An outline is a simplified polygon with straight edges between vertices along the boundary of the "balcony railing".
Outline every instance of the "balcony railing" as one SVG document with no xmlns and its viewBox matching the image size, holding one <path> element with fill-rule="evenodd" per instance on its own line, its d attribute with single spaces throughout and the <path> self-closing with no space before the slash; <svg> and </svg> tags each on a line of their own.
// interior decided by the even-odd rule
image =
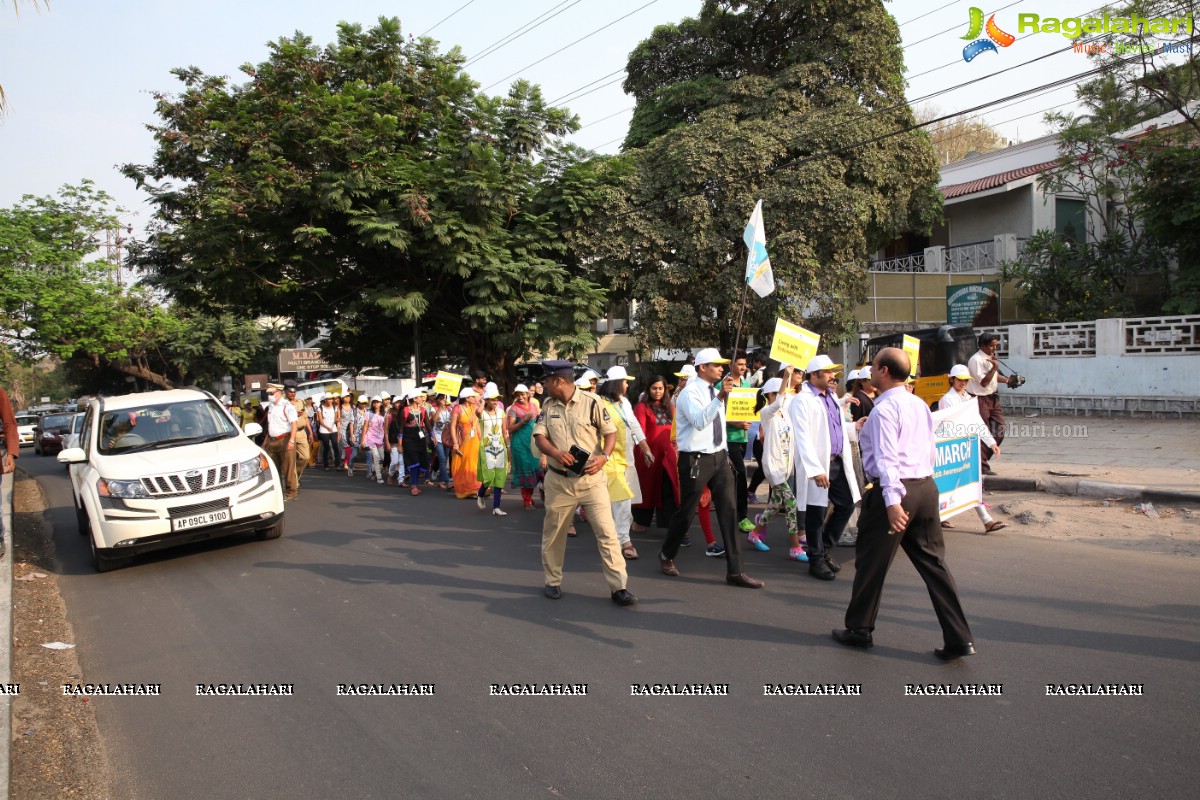
<svg viewBox="0 0 1200 800">
<path fill-rule="evenodd" d="M 915 273 L 926 272 L 924 252 L 920 252 L 888 259 L 874 260 L 870 262 L 869 271 L 876 272 Z"/>
<path fill-rule="evenodd" d="M 1004 258 L 997 255 L 998 249 L 996 239 L 948 247 L 932 248 L 933 252 L 941 251 L 941 267 L 927 263 L 926 252 L 914 253 L 887 259 L 870 260 L 869 267 L 870 272 L 902 273 L 942 272 L 955 273 L 997 273 Z M 1016 256 L 1023 252 L 1026 239 L 1016 238 L 1016 250 L 1014 254 L 1009 244 L 1009 255 Z"/>
</svg>

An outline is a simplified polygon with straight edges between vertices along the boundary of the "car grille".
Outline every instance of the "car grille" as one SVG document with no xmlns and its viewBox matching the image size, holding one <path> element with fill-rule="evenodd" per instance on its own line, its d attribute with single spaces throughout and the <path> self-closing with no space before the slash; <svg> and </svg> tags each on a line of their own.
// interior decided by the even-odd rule
<svg viewBox="0 0 1200 800">
<path fill-rule="evenodd" d="M 142 485 L 152 497 L 163 497 L 193 494 L 210 491 L 236 483 L 238 479 L 238 463 L 230 464 L 198 470 L 192 470 L 142 478 Z"/>
<path fill-rule="evenodd" d="M 229 508 L 230 504 L 228 498 L 197 504 L 182 506 L 172 507 L 168 509 L 168 514 L 173 517 L 184 516 L 209 512 Z"/>
</svg>

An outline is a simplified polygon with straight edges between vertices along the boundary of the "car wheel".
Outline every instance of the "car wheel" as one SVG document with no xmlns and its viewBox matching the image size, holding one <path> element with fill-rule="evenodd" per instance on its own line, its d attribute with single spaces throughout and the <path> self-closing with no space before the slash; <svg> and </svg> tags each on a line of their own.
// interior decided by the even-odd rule
<svg viewBox="0 0 1200 800">
<path fill-rule="evenodd" d="M 101 549 L 96 546 L 95 537 L 89 532 L 88 539 L 91 551 L 94 567 L 97 573 L 105 573 L 125 567 L 130 563 L 131 559 L 127 557 L 121 558 L 115 558 L 107 557 L 102 554 Z"/>
<path fill-rule="evenodd" d="M 260 540 L 267 540 L 279 538 L 283 532 L 283 520 L 281 519 L 270 527 L 255 531 L 256 538 Z"/>
</svg>

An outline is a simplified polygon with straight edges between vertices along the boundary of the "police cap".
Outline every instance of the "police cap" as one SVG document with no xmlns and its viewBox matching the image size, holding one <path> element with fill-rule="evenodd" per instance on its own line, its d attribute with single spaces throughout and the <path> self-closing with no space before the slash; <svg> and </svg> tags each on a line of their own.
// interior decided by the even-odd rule
<svg viewBox="0 0 1200 800">
<path fill-rule="evenodd" d="M 573 379 L 575 366 L 571 361 L 554 360 L 540 362 L 543 369 L 543 378 L 556 376 L 569 378 Z"/>
</svg>

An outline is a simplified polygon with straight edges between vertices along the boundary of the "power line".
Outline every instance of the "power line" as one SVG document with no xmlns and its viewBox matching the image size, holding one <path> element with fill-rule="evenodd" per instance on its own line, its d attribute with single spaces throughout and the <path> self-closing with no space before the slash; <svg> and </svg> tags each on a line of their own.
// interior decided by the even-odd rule
<svg viewBox="0 0 1200 800">
<path fill-rule="evenodd" d="M 590 94 L 608 87 L 614 84 L 621 83 L 625 78 L 622 76 L 587 91 L 581 92 L 570 98 L 567 102 L 572 102 Z M 566 105 L 566 102 L 559 105 Z"/>
<path fill-rule="evenodd" d="M 484 88 L 483 92 L 489 90 L 495 86 L 504 82 L 564 51 L 587 39 L 636 13 L 658 2 L 658 0 L 650 0 L 648 2 L 634 10 L 592 31 L 576 40 L 497 81 Z"/>
<path fill-rule="evenodd" d="M 933 39 L 962 27 L 962 22 L 919 40 L 905 45 L 902 49 L 906 50 L 911 47 Z M 1010 3 L 995 10 L 990 14 L 995 14 L 1024 2 L 1024 0 L 1015 0 L 1015 2 Z"/>
<path fill-rule="evenodd" d="M 962 1 L 963 0 L 952 0 L 952 1 L 931 11 L 926 12 L 903 23 L 899 23 L 898 27 L 902 27 L 943 10 Z"/>
<path fill-rule="evenodd" d="M 631 106 L 608 115 L 599 119 L 593 120 L 593 121 L 581 126 L 579 130 L 582 130 L 591 126 L 608 120 L 635 109 L 637 106 Z"/>
<path fill-rule="evenodd" d="M 769 175 L 823 158 L 836 155 L 874 144 L 896 136 L 996 106 L 1062 86 L 1076 84 L 1105 72 L 1113 62 L 1064 78 L 1059 79 L 960 111 L 923 122 L 903 126 L 897 129 L 846 145 L 817 152 L 787 160 L 764 170 L 736 177 L 736 181 Z M 699 196 L 712 190 L 726 188 L 733 184 L 734 177 L 726 180 L 711 183 L 703 189 L 658 200 L 622 212 L 596 217 L 594 221 L 605 221 L 621 218 L 690 197 Z M 1142 57 L 1139 52 L 1116 60 L 1121 63 L 1130 63 Z M 1200 37 L 1193 35 L 1181 43 L 1196 42 Z M 564 233 L 574 229 L 565 229 Z"/>
<path fill-rule="evenodd" d="M 431 27 L 421 34 L 419 38 L 425 36 L 467 7 L 471 5 L 476 0 L 468 0 L 466 3 L 436 23 Z"/>
<path fill-rule="evenodd" d="M 468 66 L 480 60 L 513 42 L 577 4 L 583 0 L 562 0 L 558 5 L 554 6 L 495 42 L 487 46 L 478 54 L 469 58 L 463 65 Z M 556 13 L 550 14 L 568 3 L 571 4 Z"/>
<path fill-rule="evenodd" d="M 625 69 L 621 68 L 586 84 L 561 96 L 550 101 L 550 105 L 557 105 L 559 102 L 570 98 L 578 92 L 604 80 L 616 75 L 623 74 Z"/>
</svg>

